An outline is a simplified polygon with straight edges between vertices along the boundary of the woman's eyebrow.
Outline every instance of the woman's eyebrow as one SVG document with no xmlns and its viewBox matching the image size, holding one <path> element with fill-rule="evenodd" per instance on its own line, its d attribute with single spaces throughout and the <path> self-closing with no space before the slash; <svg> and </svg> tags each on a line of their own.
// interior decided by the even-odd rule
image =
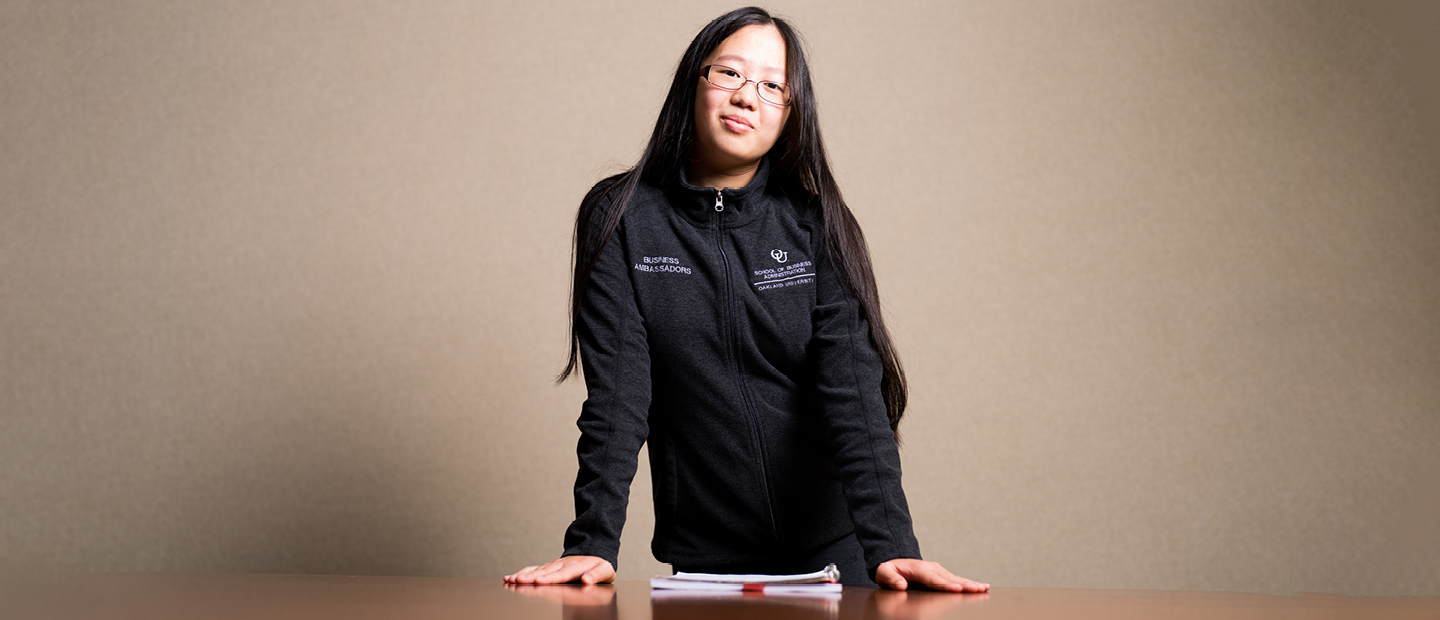
<svg viewBox="0 0 1440 620">
<path fill-rule="evenodd" d="M 716 61 L 728 60 L 737 62 L 743 65 L 747 64 L 747 60 L 739 56 L 730 54 L 724 54 L 715 58 Z M 759 70 L 766 71 L 772 73 L 783 73 L 782 69 L 772 66 L 766 65 L 758 67 Z"/>
</svg>

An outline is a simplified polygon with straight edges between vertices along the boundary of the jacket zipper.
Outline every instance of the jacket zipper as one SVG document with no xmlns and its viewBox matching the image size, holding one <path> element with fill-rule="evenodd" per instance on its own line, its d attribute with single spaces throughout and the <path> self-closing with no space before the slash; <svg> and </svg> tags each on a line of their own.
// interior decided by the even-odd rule
<svg viewBox="0 0 1440 620">
<path fill-rule="evenodd" d="M 738 343 L 738 323 L 734 297 L 732 275 L 728 258 L 723 247 L 722 234 L 724 207 L 722 191 L 717 188 L 714 208 L 717 213 L 716 220 L 716 242 L 725 271 L 726 291 L 729 313 L 730 333 L 729 346 L 735 366 L 737 385 L 741 394 L 746 415 L 759 456 L 762 479 L 761 486 L 773 539 L 778 536 L 769 490 L 768 471 L 764 447 L 760 436 L 758 416 L 754 412 L 744 382 Z"/>
</svg>

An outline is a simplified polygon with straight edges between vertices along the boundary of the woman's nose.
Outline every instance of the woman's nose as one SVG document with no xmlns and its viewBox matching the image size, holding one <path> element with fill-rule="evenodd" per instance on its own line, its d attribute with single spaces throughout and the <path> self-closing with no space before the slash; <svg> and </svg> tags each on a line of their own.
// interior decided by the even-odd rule
<svg viewBox="0 0 1440 620">
<path fill-rule="evenodd" d="M 738 89 L 732 92 L 731 102 L 738 106 L 753 109 L 758 105 L 758 91 L 754 82 L 747 82 Z"/>
</svg>

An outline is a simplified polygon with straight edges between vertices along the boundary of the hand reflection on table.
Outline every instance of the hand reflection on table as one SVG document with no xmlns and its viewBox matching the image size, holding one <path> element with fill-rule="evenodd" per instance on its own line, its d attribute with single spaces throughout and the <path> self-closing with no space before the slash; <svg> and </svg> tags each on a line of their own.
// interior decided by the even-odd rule
<svg viewBox="0 0 1440 620">
<path fill-rule="evenodd" d="M 525 595 L 544 599 L 562 606 L 563 617 L 567 620 L 614 620 L 618 618 L 618 609 L 615 602 L 615 587 L 609 584 L 588 585 L 576 584 L 535 585 L 516 584 L 505 584 L 506 589 Z"/>
<path fill-rule="evenodd" d="M 694 620 L 744 618 L 750 619 L 831 620 L 839 618 L 842 599 L 840 592 L 814 596 L 792 595 L 767 595 L 760 593 L 681 593 L 674 591 L 652 591 L 651 602 L 651 620 Z"/>
<path fill-rule="evenodd" d="M 960 604 L 981 602 L 989 599 L 989 593 L 959 593 L 928 591 L 911 591 L 877 590 L 867 599 L 865 618 L 876 618 L 888 620 L 904 620 L 919 619 L 934 615 Z"/>
</svg>

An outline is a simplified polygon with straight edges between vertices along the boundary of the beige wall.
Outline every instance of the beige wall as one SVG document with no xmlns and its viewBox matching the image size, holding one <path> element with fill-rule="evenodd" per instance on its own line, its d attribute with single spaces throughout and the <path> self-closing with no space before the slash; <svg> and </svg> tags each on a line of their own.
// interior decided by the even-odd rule
<svg viewBox="0 0 1440 620">
<path fill-rule="evenodd" d="M 0 20 L 0 559 L 90 570 L 315 572 L 495 576 L 557 554 L 569 517 L 580 384 L 550 385 L 564 357 L 569 221 L 586 187 L 637 157 L 684 44 L 728 4 L 427 2 L 3 2 Z M 1166 588 L 1440 595 L 1440 148 L 1436 5 L 1315 2 L 919 2 L 888 4 L 795 1 L 770 4 L 808 34 L 827 136 L 846 193 L 871 240 L 890 319 L 912 377 L 913 404 L 904 427 L 907 488 L 926 556 L 999 586 Z M 622 557 L 622 579 L 663 571 L 649 556 L 648 476 L 640 477 Z"/>
</svg>

